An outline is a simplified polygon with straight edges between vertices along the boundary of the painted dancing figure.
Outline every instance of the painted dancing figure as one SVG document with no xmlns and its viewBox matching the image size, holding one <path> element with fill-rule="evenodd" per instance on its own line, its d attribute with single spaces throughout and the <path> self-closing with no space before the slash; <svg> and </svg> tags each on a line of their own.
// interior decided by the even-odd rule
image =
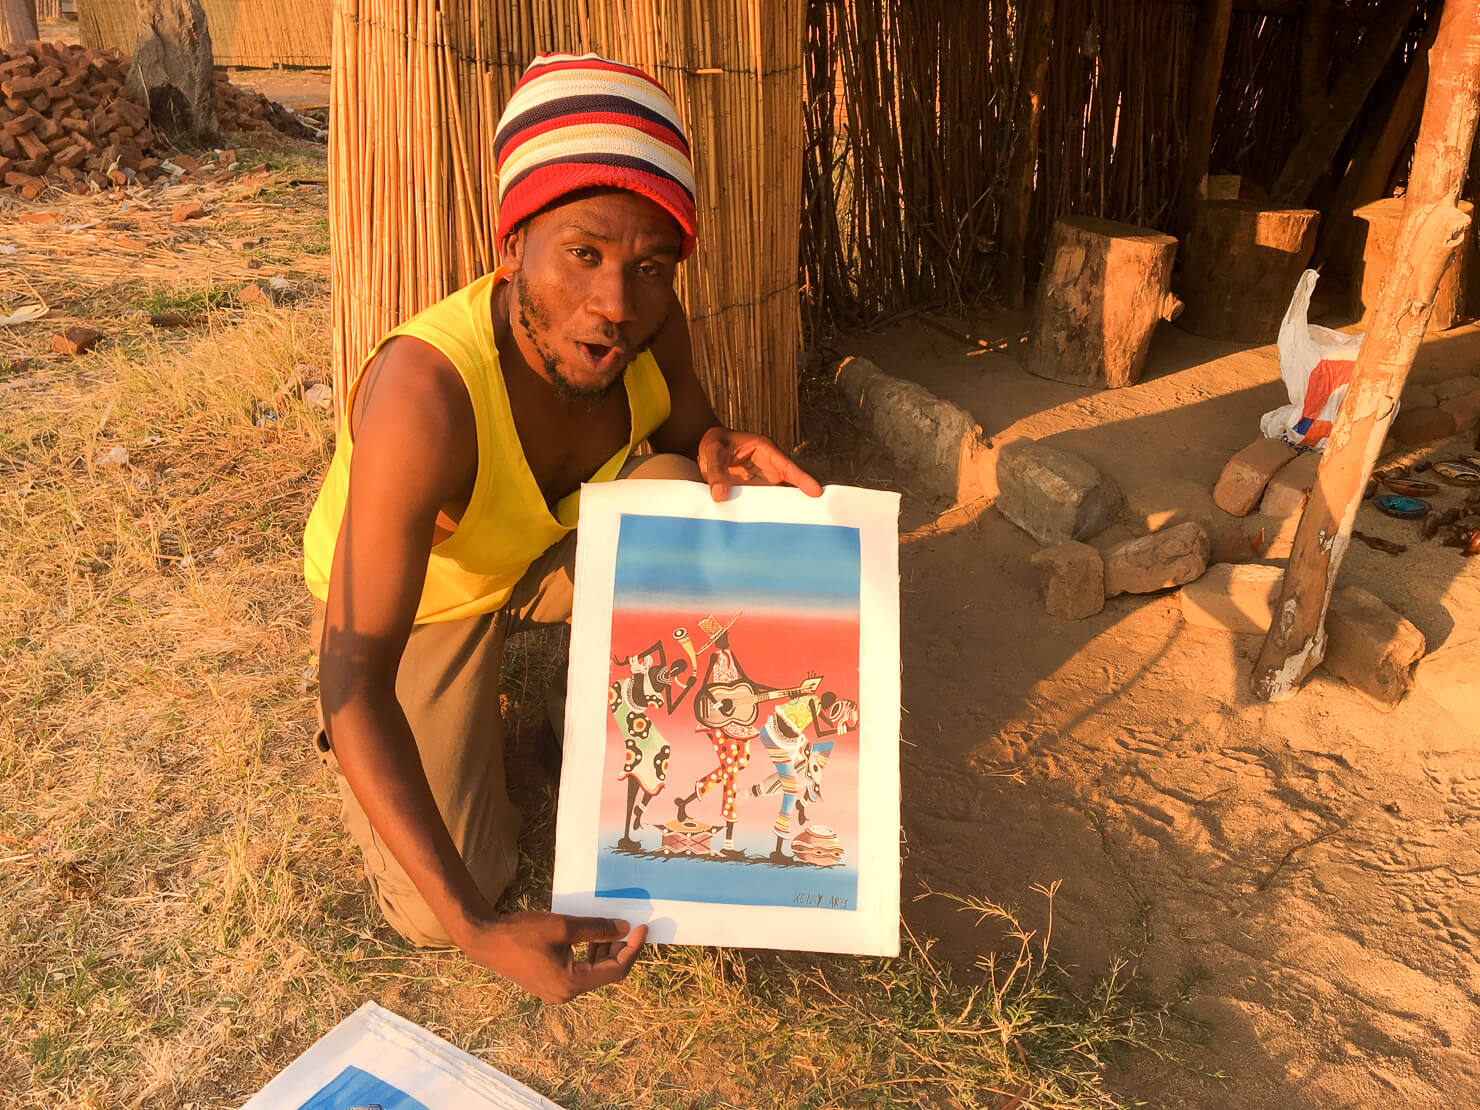
<svg viewBox="0 0 1480 1110">
<path fill-rule="evenodd" d="M 671 748 L 651 719 L 650 710 L 661 707 L 671 714 L 695 682 L 692 664 L 694 656 L 686 631 L 680 627 L 672 635 L 690 658 L 667 663 L 661 641 L 625 660 L 615 656 L 613 662 L 627 667 L 631 676 L 614 681 L 609 688 L 609 708 L 625 742 L 624 768 L 617 778 L 627 780 L 627 800 L 623 834 L 616 847 L 634 852 L 642 847 L 631 835 L 640 825 L 645 808 L 664 787 Z"/>
<path fill-rule="evenodd" d="M 717 760 L 715 768 L 696 781 L 692 793 L 676 801 L 678 820 L 688 820 L 687 806 L 706 796 L 715 785 L 721 785 L 721 815 L 725 823 L 724 852 L 734 853 L 734 827 L 737 816 L 736 798 L 739 773 L 749 764 L 750 741 L 760 733 L 754 725 L 735 720 L 723 720 L 710 727 L 700 728 L 709 738 Z M 722 627 L 712 616 L 705 616 L 699 623 L 713 650 L 704 679 L 695 700 L 696 717 L 701 715 L 699 700 L 711 687 L 745 683 L 746 679 L 729 645 L 728 629 L 734 620 Z"/>
<path fill-rule="evenodd" d="M 776 769 L 774 775 L 750 788 L 753 796 L 781 792 L 781 801 L 773 826 L 777 841 L 769 857 L 776 862 L 791 862 L 791 857 L 782 849 L 793 834 L 792 815 L 794 811 L 798 828 L 806 823 L 806 804 L 821 801 L 821 776 L 834 748 L 837 735 L 855 730 L 859 724 L 857 704 L 827 692 L 819 697 L 794 697 L 780 705 L 770 714 L 759 733 L 762 744 Z"/>
</svg>

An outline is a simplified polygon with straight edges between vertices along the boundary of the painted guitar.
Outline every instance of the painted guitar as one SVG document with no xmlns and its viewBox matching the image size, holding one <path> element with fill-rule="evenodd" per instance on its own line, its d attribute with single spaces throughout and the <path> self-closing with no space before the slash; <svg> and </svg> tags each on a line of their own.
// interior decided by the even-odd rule
<svg viewBox="0 0 1480 1110">
<path fill-rule="evenodd" d="M 762 690 L 749 681 L 714 684 L 700 689 L 696 696 L 695 705 L 696 718 L 704 728 L 717 729 L 729 725 L 751 725 L 758 719 L 760 706 L 767 702 L 814 693 L 821 686 L 822 677 L 810 677 L 799 686 L 788 689 Z"/>
</svg>

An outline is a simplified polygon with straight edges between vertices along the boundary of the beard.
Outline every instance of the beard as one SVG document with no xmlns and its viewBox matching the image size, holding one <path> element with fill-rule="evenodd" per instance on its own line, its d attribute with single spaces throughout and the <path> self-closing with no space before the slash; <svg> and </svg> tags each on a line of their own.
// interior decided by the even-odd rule
<svg viewBox="0 0 1480 1110">
<path fill-rule="evenodd" d="M 574 381 L 564 368 L 561 359 L 542 337 L 551 327 L 551 318 L 546 304 L 532 292 L 526 282 L 516 279 L 516 299 L 520 325 L 539 358 L 544 371 L 544 376 L 551 384 L 558 399 L 565 402 L 578 401 L 593 405 L 608 396 L 623 384 L 630 361 L 609 382 L 599 385 L 582 384 Z M 648 347 L 661 329 L 661 325 L 632 349 L 640 351 Z"/>
</svg>

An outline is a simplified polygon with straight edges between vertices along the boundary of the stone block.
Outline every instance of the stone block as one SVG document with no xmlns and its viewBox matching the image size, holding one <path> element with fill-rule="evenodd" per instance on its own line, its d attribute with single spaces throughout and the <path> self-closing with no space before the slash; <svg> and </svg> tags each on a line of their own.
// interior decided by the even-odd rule
<svg viewBox="0 0 1480 1110">
<path fill-rule="evenodd" d="M 1036 552 L 1030 560 L 1039 573 L 1045 609 L 1049 614 L 1071 620 L 1083 619 L 1101 612 L 1104 604 L 1104 559 L 1096 548 L 1077 541 L 1070 541 Z"/>
<path fill-rule="evenodd" d="M 1377 707 L 1385 711 L 1395 708 L 1412 685 L 1414 665 L 1423 656 L 1426 646 L 1422 632 L 1366 589 L 1352 586 L 1334 591 L 1325 624 L 1327 642 L 1323 665 L 1327 671 L 1343 679 Z"/>
<path fill-rule="evenodd" d="M 1417 685 L 1437 701 L 1451 714 L 1470 728 L 1473 736 L 1476 721 L 1480 719 L 1480 639 L 1462 644 L 1448 645 L 1421 659 L 1414 670 L 1414 679 Z"/>
<path fill-rule="evenodd" d="M 1429 384 L 1428 388 L 1434 395 L 1436 405 L 1441 403 L 1480 389 L 1480 380 L 1471 375 L 1466 374 Z M 1406 387 L 1403 395 L 1407 394 Z"/>
<path fill-rule="evenodd" d="M 1090 538 L 1112 524 L 1124 501 L 1118 486 L 1087 461 L 1071 453 L 1029 441 L 1021 441 L 1003 446 L 997 460 L 996 476 L 999 492 L 995 506 L 1011 521 L 1045 546 Z"/>
<path fill-rule="evenodd" d="M 979 427 L 966 411 L 935 396 L 921 385 L 894 377 L 866 358 L 850 357 L 838 364 L 834 383 L 865 432 L 915 475 L 931 493 L 966 500 L 980 493 L 978 458 L 985 450 Z"/>
<path fill-rule="evenodd" d="M 1284 573 L 1281 567 L 1261 564 L 1211 566 L 1203 576 L 1183 587 L 1180 593 L 1182 613 L 1188 623 L 1202 627 L 1236 633 L 1265 633 L 1271 624 L 1273 609 Z"/>
<path fill-rule="evenodd" d="M 1412 446 L 1442 440 L 1454 434 L 1458 429 L 1457 422 L 1452 414 L 1436 406 L 1421 408 L 1402 408 L 1392 422 L 1389 431 L 1390 437 L 1402 446 Z"/>
<path fill-rule="evenodd" d="M 1427 386 L 1410 382 L 1404 388 L 1400 397 L 1400 405 L 1402 409 L 1432 407 L 1437 406 L 1439 399 L 1434 390 Z"/>
<path fill-rule="evenodd" d="M 1264 493 L 1260 507 L 1261 514 L 1277 517 L 1287 517 L 1299 514 L 1303 509 L 1315 482 L 1321 456 L 1320 452 L 1308 451 L 1302 453 L 1285 465 L 1270 481 Z"/>
<path fill-rule="evenodd" d="M 1245 516 L 1258 504 L 1266 486 L 1275 474 L 1296 456 L 1296 449 L 1278 439 L 1261 437 L 1232 456 L 1224 468 L 1214 488 L 1213 497 L 1215 504 L 1224 511 L 1235 516 Z"/>
<path fill-rule="evenodd" d="M 1480 419 L 1480 387 L 1440 402 L 1439 408 L 1453 417 L 1459 430 L 1466 429 Z"/>
<path fill-rule="evenodd" d="M 1105 595 L 1110 598 L 1125 593 L 1144 594 L 1185 584 L 1201 576 L 1207 568 L 1210 551 L 1210 539 L 1199 522 L 1189 522 L 1118 544 L 1105 553 Z"/>
</svg>

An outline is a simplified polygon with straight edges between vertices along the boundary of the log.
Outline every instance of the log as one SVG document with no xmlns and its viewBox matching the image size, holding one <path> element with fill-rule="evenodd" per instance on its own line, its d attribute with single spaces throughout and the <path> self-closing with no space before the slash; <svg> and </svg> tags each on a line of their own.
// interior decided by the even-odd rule
<svg viewBox="0 0 1480 1110">
<path fill-rule="evenodd" d="M 1179 291 L 1186 308 L 1179 325 L 1203 337 L 1253 343 L 1273 343 L 1296 283 L 1312 255 L 1318 223 L 1318 213 L 1311 209 L 1268 208 L 1242 200 L 1205 201 L 1199 202 L 1192 230 L 1184 241 Z"/>
<path fill-rule="evenodd" d="M 1052 36 L 1054 0 L 1039 0 L 1024 49 L 1021 65 L 1017 115 L 1023 126 L 1014 132 L 1014 142 L 1007 171 L 1002 220 L 1002 253 L 1000 289 L 1003 300 L 1010 308 L 1019 309 L 1024 305 L 1025 255 L 1034 179 L 1037 165 L 1043 101 Z"/>
<path fill-rule="evenodd" d="M 1305 126 L 1271 192 L 1277 203 L 1293 207 L 1305 204 L 1359 114 L 1368 95 L 1400 42 L 1418 6 L 1418 0 L 1388 0 L 1331 90 L 1323 110 Z"/>
<path fill-rule="evenodd" d="M 1300 107 L 1299 119 L 1303 127 L 1309 126 L 1324 111 L 1329 85 L 1331 50 L 1331 13 L 1333 0 L 1310 0 L 1301 20 L 1300 67 L 1299 72 Z"/>
<path fill-rule="evenodd" d="M 38 38 L 36 11 L 33 0 L 0 0 L 0 48 L 23 44 Z"/>
<path fill-rule="evenodd" d="M 1442 276 L 1469 231 L 1469 219 L 1457 205 L 1480 116 L 1480 4 L 1450 3 L 1445 5 L 1430 62 L 1430 76 L 1398 242 L 1389 274 L 1382 285 L 1372 323 L 1353 370 L 1348 391 L 1327 444 L 1310 500 L 1300 521 L 1272 623 L 1250 678 L 1255 695 L 1273 701 L 1289 698 L 1324 655 L 1326 615 L 1362 496 L 1425 330 Z"/>
<path fill-rule="evenodd" d="M 1354 214 L 1352 286 L 1353 296 L 1352 312 L 1363 326 L 1369 324 L 1374 316 L 1382 281 L 1390 268 L 1397 246 L 1403 218 L 1404 198 L 1385 198 L 1358 208 Z M 1461 321 L 1468 274 L 1468 249 L 1458 252 L 1456 262 L 1445 269 L 1436 292 L 1428 327 L 1446 331 Z M 1466 216 L 1473 217 L 1473 204 L 1460 200 L 1458 207 Z"/>
<path fill-rule="evenodd" d="M 1038 376 L 1082 386 L 1117 388 L 1138 382 L 1157 320 L 1172 318 L 1181 304 L 1167 292 L 1178 242 L 1173 237 L 1133 225 L 1086 217 L 1062 217 L 1053 224 L 1048 260 L 1038 287 L 1024 367 Z"/>
<path fill-rule="evenodd" d="M 1184 234 L 1192 227 L 1209 168 L 1217 94 L 1223 68 L 1232 10 L 1232 0 L 1205 0 L 1199 9 L 1194 35 L 1194 44 L 1190 67 L 1188 103 L 1188 137 L 1179 184 L 1177 206 L 1177 230 Z"/>
<path fill-rule="evenodd" d="M 200 0 L 137 0 L 138 35 L 126 83 L 130 92 L 148 106 L 151 121 L 166 132 L 202 142 L 213 142 L 219 131 L 210 34 Z"/>
</svg>

